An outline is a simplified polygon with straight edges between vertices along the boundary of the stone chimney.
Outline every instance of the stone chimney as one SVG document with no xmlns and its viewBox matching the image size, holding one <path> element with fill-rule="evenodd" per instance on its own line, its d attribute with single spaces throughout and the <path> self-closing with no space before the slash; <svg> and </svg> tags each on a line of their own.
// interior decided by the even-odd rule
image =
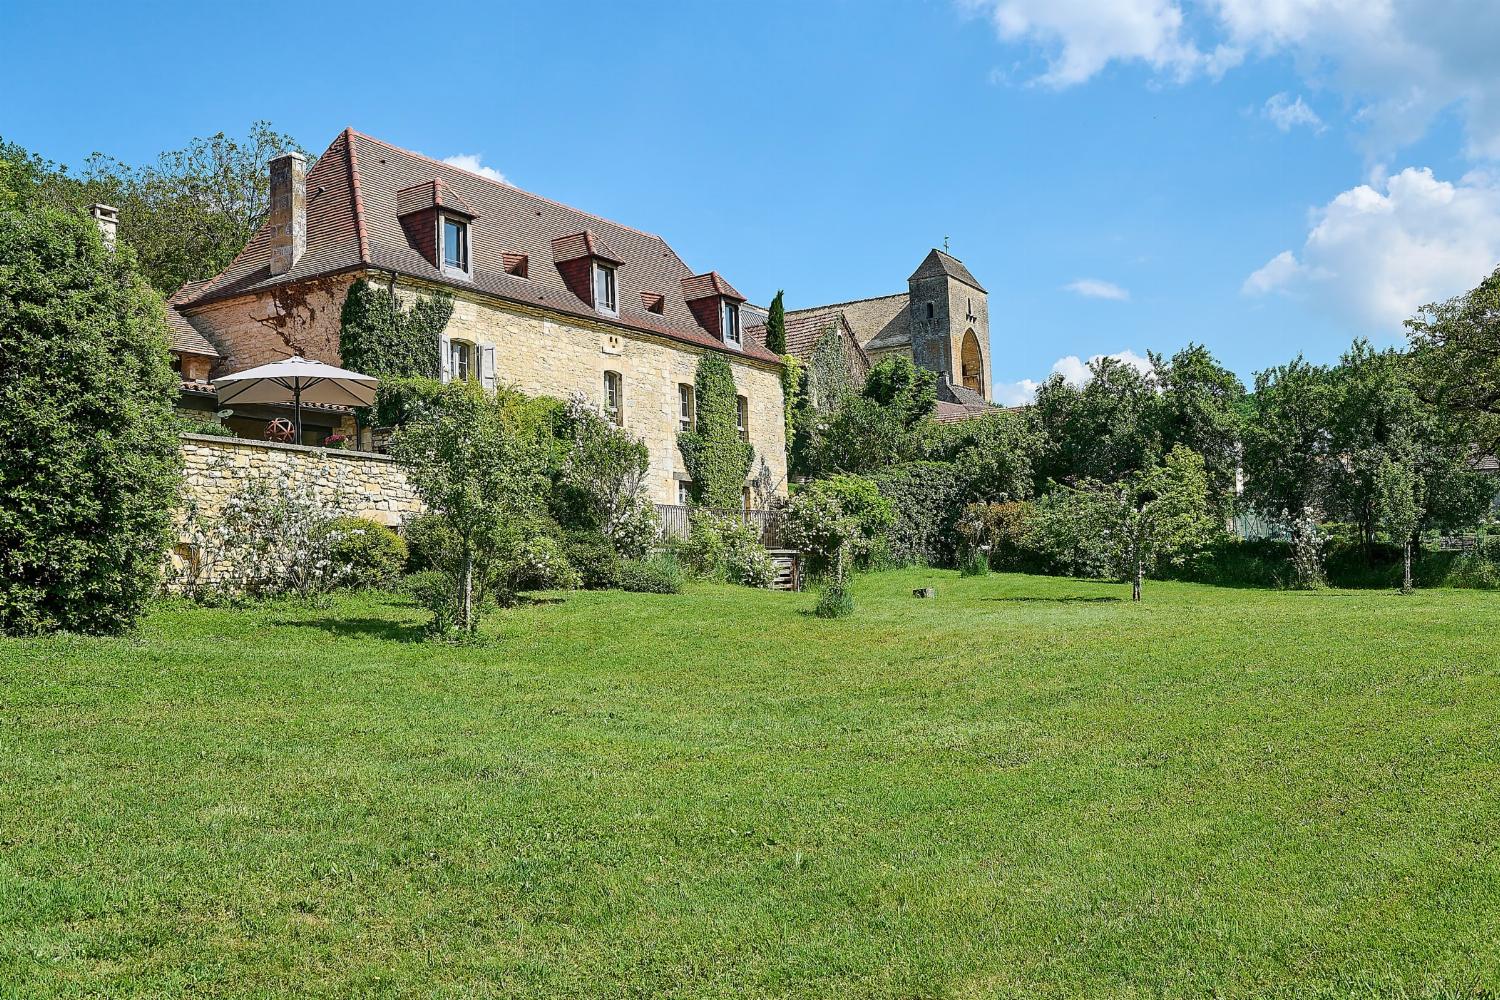
<svg viewBox="0 0 1500 1000">
<path fill-rule="evenodd" d="M 290 271 L 305 250 L 306 241 L 306 159 L 302 154 L 291 152 L 270 160 L 269 169 L 270 194 L 268 220 L 271 227 L 271 247 L 270 270 L 272 274 L 283 274 Z"/>
<path fill-rule="evenodd" d="M 89 206 L 89 212 L 99 229 L 106 248 L 112 251 L 115 247 L 118 222 L 118 209 L 101 203 L 96 203 Z"/>
</svg>

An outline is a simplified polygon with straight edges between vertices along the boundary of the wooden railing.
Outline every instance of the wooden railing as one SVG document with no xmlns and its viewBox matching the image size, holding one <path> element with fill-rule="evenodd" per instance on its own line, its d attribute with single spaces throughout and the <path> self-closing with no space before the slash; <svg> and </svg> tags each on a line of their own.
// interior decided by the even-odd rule
<svg viewBox="0 0 1500 1000">
<path fill-rule="evenodd" d="M 761 543 L 769 548 L 778 548 L 780 541 L 780 516 L 777 511 L 762 509 L 726 509 L 657 504 L 657 510 L 661 521 L 662 533 L 665 538 L 683 538 L 687 536 L 690 526 L 690 515 L 694 512 L 711 514 L 722 517 L 732 518 L 756 527 L 759 531 Z"/>
</svg>

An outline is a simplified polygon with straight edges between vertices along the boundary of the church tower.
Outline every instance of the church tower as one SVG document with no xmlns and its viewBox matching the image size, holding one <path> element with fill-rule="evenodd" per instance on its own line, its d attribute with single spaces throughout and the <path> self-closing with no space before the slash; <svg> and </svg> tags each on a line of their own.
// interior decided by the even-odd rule
<svg viewBox="0 0 1500 1000">
<path fill-rule="evenodd" d="M 970 390 L 989 402 L 992 395 L 990 370 L 987 292 L 959 260 L 934 248 L 908 280 L 912 361 L 917 366 L 937 372 L 939 397 L 962 401 L 961 397 L 967 394 L 950 390 L 948 386 Z"/>
</svg>

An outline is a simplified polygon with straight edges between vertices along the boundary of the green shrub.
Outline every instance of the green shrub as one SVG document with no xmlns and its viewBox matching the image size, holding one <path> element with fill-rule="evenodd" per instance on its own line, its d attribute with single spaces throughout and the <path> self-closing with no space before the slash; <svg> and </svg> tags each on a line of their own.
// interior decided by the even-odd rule
<svg viewBox="0 0 1500 1000">
<path fill-rule="evenodd" d="M 590 590 L 609 589 L 620 587 L 622 561 L 610 539 L 596 532 L 577 531 L 566 533 L 562 543 L 562 551 L 569 564 L 577 571 L 582 588 Z"/>
<path fill-rule="evenodd" d="M 159 585 L 180 488 L 180 463 L 174 405 L 179 383 L 169 364 L 166 318 L 160 300 L 136 272 L 134 255 L 124 241 L 110 252 L 91 219 L 40 207 L 22 212 L 0 207 L 0 632 L 25 633 L 65 630 L 93 633 L 117 632 L 134 624 Z"/>
<path fill-rule="evenodd" d="M 659 554 L 639 560 L 626 560 L 620 564 L 620 585 L 623 590 L 640 593 L 676 594 L 681 592 L 684 581 L 683 573 L 676 559 L 669 554 Z"/>
<path fill-rule="evenodd" d="M 721 515 L 696 510 L 691 517 L 688 537 L 675 545 L 675 553 L 693 574 L 702 578 L 759 587 L 768 587 L 774 582 L 775 568 L 768 551 L 760 542 L 760 532 L 757 526 L 732 515 Z"/>
<path fill-rule="evenodd" d="M 408 575 L 402 582 L 402 590 L 417 603 L 433 615 L 433 619 L 428 625 L 428 632 L 442 636 L 458 634 L 459 614 L 456 583 L 450 574 L 436 570 L 426 570 Z"/>
<path fill-rule="evenodd" d="M 527 591 L 576 589 L 582 585 L 582 577 L 567 557 L 561 543 L 548 535 L 537 535 L 520 542 L 501 564 L 502 579 L 492 588 L 507 601 L 515 594 Z"/>
<path fill-rule="evenodd" d="M 950 463 L 922 461 L 892 467 L 873 474 L 869 477 L 892 507 L 893 520 L 887 534 L 888 559 L 892 565 L 919 565 L 952 566 L 955 560 L 957 549 L 955 524 L 963 492 L 957 471 Z"/>
<path fill-rule="evenodd" d="M 407 550 L 406 572 L 415 573 L 438 569 L 443 566 L 443 552 L 451 550 L 452 532 L 444 518 L 433 514 L 422 514 L 406 522 L 403 529 Z"/>
<path fill-rule="evenodd" d="M 729 582 L 765 589 L 773 586 L 777 573 L 775 564 L 770 554 L 757 540 L 748 544 L 732 547 L 726 553 L 724 568 L 725 579 Z"/>
<path fill-rule="evenodd" d="M 334 565 L 334 585 L 356 589 L 387 588 L 396 584 L 408 560 L 407 545 L 396 532 L 386 526 L 365 518 L 348 516 L 337 518 L 327 525 L 328 541 L 328 557 Z"/>
<path fill-rule="evenodd" d="M 987 552 L 976 549 L 969 549 L 964 552 L 960 559 L 960 575 L 966 577 L 987 575 L 990 571 L 990 564 Z"/>
<path fill-rule="evenodd" d="M 187 433 L 228 438 L 238 438 L 237 433 L 230 427 L 220 422 L 216 416 L 208 414 L 177 411 L 175 415 L 177 433 Z"/>
<path fill-rule="evenodd" d="M 823 588 L 814 611 L 815 616 L 827 619 L 835 619 L 852 615 L 854 609 L 852 597 L 846 583 L 832 581 Z"/>
</svg>

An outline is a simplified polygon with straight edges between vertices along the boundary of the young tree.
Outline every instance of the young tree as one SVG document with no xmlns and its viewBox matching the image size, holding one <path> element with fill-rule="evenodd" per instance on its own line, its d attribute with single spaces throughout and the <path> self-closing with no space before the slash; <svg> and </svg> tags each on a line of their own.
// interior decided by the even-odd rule
<svg viewBox="0 0 1500 1000">
<path fill-rule="evenodd" d="M 696 418 L 693 430 L 679 433 L 677 440 L 687 473 L 692 481 L 693 497 L 698 504 L 714 508 L 734 509 L 742 505 L 743 492 L 754 458 L 753 448 L 739 434 L 737 392 L 729 364 L 721 354 L 709 351 L 700 358 L 697 367 L 695 392 Z"/>
<path fill-rule="evenodd" d="M 1157 435 L 1164 452 L 1180 444 L 1202 456 L 1208 478 L 1210 502 L 1217 515 L 1227 515 L 1234 501 L 1241 437 L 1241 413 L 1245 399 L 1245 389 L 1238 377 L 1218 363 L 1204 346 L 1191 344 L 1168 359 L 1151 353 L 1155 381 L 1158 391 L 1154 414 Z"/>
<path fill-rule="evenodd" d="M 860 394 L 884 409 L 890 418 L 906 429 L 911 429 L 933 415 L 936 405 L 936 373 L 916 366 L 909 358 L 897 356 L 882 360 L 873 366 L 867 377 Z"/>
<path fill-rule="evenodd" d="M 1159 561 L 1178 559 L 1211 540 L 1215 528 L 1208 504 L 1208 482 L 1202 457 L 1181 445 L 1170 451 L 1163 464 L 1115 484 L 1091 484 L 1084 489 L 1099 498 L 1099 508 L 1108 518 L 1106 529 L 1109 547 L 1119 574 L 1132 582 L 1132 601 L 1141 601 L 1143 578 Z"/>
<path fill-rule="evenodd" d="M 0 632 L 66 630 L 109 633 L 132 626 L 157 586 L 180 482 L 173 403 L 177 385 L 168 360 L 166 319 L 158 296 L 139 278 L 129 247 L 107 250 L 92 220 L 32 203 L 26 211 L 0 209 Z"/>
<path fill-rule="evenodd" d="M 785 326 L 784 295 L 783 290 L 778 290 L 773 299 L 769 308 L 766 326 L 766 347 L 768 351 L 779 356 L 787 354 Z"/>
<path fill-rule="evenodd" d="M 1033 411 L 1044 442 L 1035 467 L 1039 484 L 1090 479 L 1114 482 L 1151 467 L 1162 453 L 1154 418 L 1156 395 L 1153 381 L 1134 367 L 1115 358 L 1101 357 L 1089 363 L 1090 379 L 1081 387 L 1072 386 L 1056 373 L 1039 389 Z"/>
<path fill-rule="evenodd" d="M 1407 594 L 1413 591 L 1412 558 L 1415 535 L 1423 513 L 1421 479 L 1410 463 L 1394 459 L 1387 454 L 1377 467 L 1374 475 L 1375 489 L 1374 508 L 1376 520 L 1393 540 L 1399 539 L 1403 548 L 1403 579 L 1400 593 Z"/>
<path fill-rule="evenodd" d="M 644 443 L 607 419 L 581 395 L 574 395 L 560 415 L 557 437 L 568 446 L 558 472 L 553 501 L 560 522 L 584 526 L 607 537 L 619 553 L 634 558 L 642 557 L 656 532 L 656 511 L 646 491 L 645 480 L 649 470 L 649 450 Z"/>
<path fill-rule="evenodd" d="M 480 600 L 490 570 L 525 524 L 534 521 L 541 508 L 546 487 L 546 442 L 526 414 L 518 395 L 488 393 L 475 383 L 466 381 L 442 385 L 420 418 L 395 431 L 389 451 L 406 470 L 412 486 L 430 511 L 441 518 L 452 540 L 452 590 L 458 630 L 471 636 L 477 629 Z"/>
</svg>

